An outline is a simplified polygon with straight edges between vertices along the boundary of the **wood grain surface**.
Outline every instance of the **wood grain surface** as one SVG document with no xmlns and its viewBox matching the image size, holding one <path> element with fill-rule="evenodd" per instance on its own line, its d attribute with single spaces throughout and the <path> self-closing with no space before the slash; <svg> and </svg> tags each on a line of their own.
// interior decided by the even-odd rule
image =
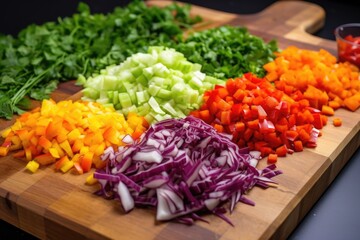
<svg viewBox="0 0 360 240">
<path fill-rule="evenodd" d="M 352 112 L 341 109 L 336 111 L 336 116 L 343 118 L 343 126 L 337 128 L 329 124 L 323 129 L 323 136 L 319 138 L 316 149 L 308 149 L 279 160 L 277 165 L 284 173 L 274 179 L 279 183 L 278 187 L 265 190 L 255 187 L 247 196 L 256 203 L 255 207 L 239 203 L 234 212 L 227 215 L 234 224 L 234 228 L 217 217 L 210 215 L 204 216 L 210 223 L 197 222 L 192 227 L 174 223 L 160 223 L 155 221 L 155 211 L 151 209 L 136 209 L 127 215 L 122 212 L 118 202 L 106 200 L 93 194 L 99 187 L 84 185 L 87 174 L 79 176 L 70 173 L 64 174 L 56 172 L 50 167 L 42 168 L 33 175 L 24 170 L 25 163 L 10 156 L 0 158 L 0 218 L 40 238 L 63 239 L 225 239 L 285 239 L 297 225 L 321 195 L 359 146 L 360 142 L 360 111 Z M 309 34 L 319 29 L 323 24 L 325 15 L 324 10 L 317 5 L 300 1 L 279 1 L 258 14 L 239 15 L 193 6 L 192 13 L 201 15 L 206 22 L 196 27 L 198 30 L 227 24 L 247 27 L 251 33 L 261 37 L 266 41 L 276 39 L 282 49 L 292 44 L 302 48 L 318 50 L 324 48 L 336 55 L 335 42 L 315 37 Z M 74 85 L 74 81 L 61 84 L 52 97 L 57 101 L 71 97 L 75 99 L 79 97 L 80 88 Z M 10 121 L 0 120 L 0 130 L 12 124 L 15 118 Z M 169 1 L 148 1 L 149 5 L 164 6 Z M 267 165 L 265 161 L 260 161 L 259 169 Z"/>
</svg>

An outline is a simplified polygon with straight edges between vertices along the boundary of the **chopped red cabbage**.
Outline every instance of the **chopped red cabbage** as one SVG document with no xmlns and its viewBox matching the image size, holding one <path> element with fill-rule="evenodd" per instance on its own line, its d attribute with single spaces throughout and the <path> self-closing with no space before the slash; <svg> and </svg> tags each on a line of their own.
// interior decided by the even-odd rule
<svg viewBox="0 0 360 240">
<path fill-rule="evenodd" d="M 104 153 L 101 159 L 108 160 L 106 168 L 96 171 L 93 176 L 98 179 L 102 188 L 97 193 L 108 198 L 119 199 L 125 212 L 129 211 L 136 206 L 155 206 L 157 211 L 156 217 L 157 221 L 173 220 L 190 225 L 196 220 L 206 221 L 197 215 L 201 212 L 208 212 L 220 217 L 232 225 L 229 219 L 225 215 L 224 203 L 229 202 L 230 213 L 238 202 L 254 205 L 252 201 L 243 196 L 256 185 L 262 187 L 269 187 L 268 183 L 274 183 L 271 178 L 281 173 L 273 164 L 259 171 L 255 166 L 261 155 L 255 151 L 250 152 L 247 148 L 241 149 L 229 139 L 228 135 L 219 134 L 213 127 L 192 116 L 182 119 L 170 119 L 159 122 L 151 126 L 138 142 L 131 141 L 127 135 L 125 141 L 130 145 L 119 147 L 116 152 L 111 146 Z"/>
</svg>

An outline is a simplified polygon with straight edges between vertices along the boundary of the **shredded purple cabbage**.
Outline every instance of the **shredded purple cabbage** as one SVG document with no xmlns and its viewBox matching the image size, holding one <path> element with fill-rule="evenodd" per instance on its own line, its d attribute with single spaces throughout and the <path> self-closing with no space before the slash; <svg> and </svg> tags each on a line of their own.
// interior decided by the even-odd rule
<svg viewBox="0 0 360 240">
<path fill-rule="evenodd" d="M 173 220 L 190 225 L 196 220 L 206 221 L 200 217 L 198 213 L 210 212 L 232 224 L 225 216 L 224 203 L 229 202 L 229 209 L 231 213 L 238 202 L 254 205 L 252 201 L 243 196 L 255 185 L 266 188 L 269 183 L 274 183 L 271 178 L 281 173 L 273 164 L 262 170 L 255 169 L 254 163 L 260 159 L 260 155 L 247 149 L 241 149 L 231 141 L 228 135 L 219 134 L 213 127 L 194 117 L 190 116 L 183 119 L 170 119 L 159 122 L 151 126 L 138 141 L 126 146 L 119 147 L 117 151 L 110 147 L 103 153 L 102 160 L 108 160 L 106 168 L 95 171 L 94 176 L 101 185 L 101 189 L 96 193 L 107 198 L 119 199 L 125 212 L 131 211 L 135 206 L 146 207 L 151 206 L 156 208 L 156 219 L 160 221 Z"/>
</svg>

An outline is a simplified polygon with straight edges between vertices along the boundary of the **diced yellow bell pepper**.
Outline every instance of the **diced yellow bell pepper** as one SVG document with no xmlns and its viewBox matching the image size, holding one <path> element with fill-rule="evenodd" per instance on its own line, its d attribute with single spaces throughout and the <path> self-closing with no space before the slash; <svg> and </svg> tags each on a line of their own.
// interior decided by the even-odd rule
<svg viewBox="0 0 360 240">
<path fill-rule="evenodd" d="M 12 130 L 9 126 L 8 128 L 3 129 L 1 132 L 1 136 L 2 138 L 6 138 Z"/>
<path fill-rule="evenodd" d="M 35 173 L 38 169 L 40 165 L 40 164 L 35 161 L 29 161 L 26 166 L 26 170 L 27 168 L 30 172 Z"/>
<path fill-rule="evenodd" d="M 74 162 L 72 161 L 68 161 L 59 169 L 64 173 L 68 171 L 74 166 Z"/>
<path fill-rule="evenodd" d="M 59 144 L 61 148 L 65 151 L 68 156 L 72 158 L 74 154 L 73 153 L 70 145 L 68 141 L 66 140 L 64 141 Z"/>
<path fill-rule="evenodd" d="M 68 171 L 76 165 L 75 167 L 79 174 L 90 171 L 92 166 L 99 168 L 103 168 L 106 163 L 100 159 L 101 155 L 108 146 L 125 145 L 121 140 L 126 134 L 140 136 L 148 127 L 146 120 L 135 113 L 130 113 L 126 119 L 124 115 L 117 112 L 111 107 L 107 107 L 95 102 L 78 101 L 74 102 L 70 100 L 57 102 L 50 100 L 43 100 L 41 107 L 36 108 L 19 116 L 16 121 L 12 126 L 1 131 L 1 137 L 5 139 L 4 142 L 9 142 L 11 146 L 0 146 L 0 153 L 1 157 L 7 155 L 9 151 L 20 150 L 16 156 L 20 158 L 22 157 L 29 161 L 28 167 L 30 171 L 36 171 L 36 165 L 45 165 L 50 164 L 55 161 L 55 169 L 64 172 Z"/>
<path fill-rule="evenodd" d="M 93 185 L 98 182 L 96 178 L 95 180 L 93 173 L 89 175 L 86 179 L 86 184 L 89 185 Z"/>
</svg>

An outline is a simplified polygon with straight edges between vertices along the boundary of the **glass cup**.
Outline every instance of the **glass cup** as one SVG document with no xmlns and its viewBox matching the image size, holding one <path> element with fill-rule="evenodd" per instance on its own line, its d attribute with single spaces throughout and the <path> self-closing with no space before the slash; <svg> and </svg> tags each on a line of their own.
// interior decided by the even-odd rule
<svg viewBox="0 0 360 240">
<path fill-rule="evenodd" d="M 335 37 L 337 42 L 338 54 L 338 60 L 341 62 L 347 61 L 352 63 L 358 67 L 360 68 L 360 23 L 348 23 L 350 24 L 345 24 L 340 26 L 335 29 Z"/>
</svg>

